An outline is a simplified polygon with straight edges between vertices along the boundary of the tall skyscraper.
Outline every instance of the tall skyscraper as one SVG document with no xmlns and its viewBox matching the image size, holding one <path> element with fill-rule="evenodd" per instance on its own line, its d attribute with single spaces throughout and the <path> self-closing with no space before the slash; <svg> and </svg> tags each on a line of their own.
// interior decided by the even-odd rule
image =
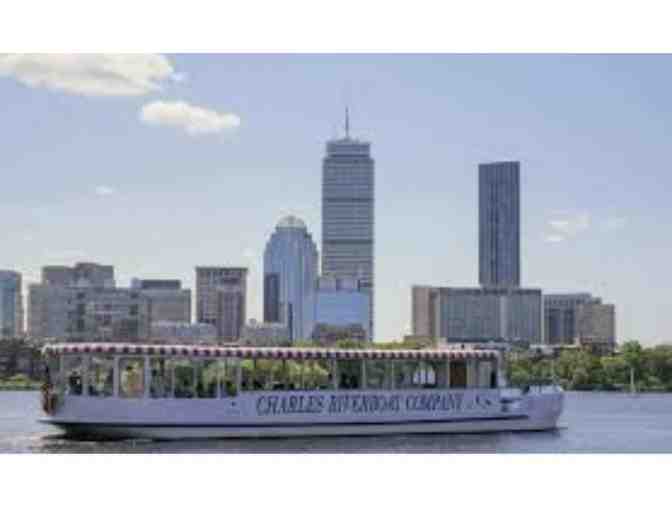
<svg viewBox="0 0 672 510">
<path fill-rule="evenodd" d="M 23 314 L 22 281 L 21 274 L 14 271 L 0 271 L 0 339 L 11 338 L 23 335 Z"/>
<path fill-rule="evenodd" d="M 281 219 L 266 245 L 264 256 L 264 322 L 280 322 L 287 325 L 291 341 L 310 339 L 314 322 L 314 311 L 315 289 L 318 272 L 318 253 L 317 248 L 303 220 L 291 215 Z"/>
<path fill-rule="evenodd" d="M 520 210 L 519 183 L 520 163 L 513 162 L 498 162 L 479 165 L 479 282 L 482 287 L 520 287 Z"/>
<path fill-rule="evenodd" d="M 349 117 L 346 109 L 345 137 L 327 142 L 326 148 L 327 154 L 323 161 L 322 186 L 322 275 L 327 276 L 358 278 L 362 289 L 370 296 L 371 313 L 368 331 L 371 339 L 374 333 L 374 161 L 370 155 L 370 143 L 351 138 L 349 131 Z"/>
<path fill-rule="evenodd" d="M 241 331 L 246 321 L 246 308 L 247 268 L 237 267 L 196 267 L 196 314 L 198 323 L 212 324 L 216 327 L 218 338 L 222 340 L 234 341 L 240 338 Z"/>
</svg>

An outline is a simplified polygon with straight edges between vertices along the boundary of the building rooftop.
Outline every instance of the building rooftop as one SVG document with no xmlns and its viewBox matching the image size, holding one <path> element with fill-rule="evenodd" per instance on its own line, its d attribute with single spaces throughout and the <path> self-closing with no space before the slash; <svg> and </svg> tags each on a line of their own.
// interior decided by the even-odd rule
<svg viewBox="0 0 672 510">
<path fill-rule="evenodd" d="M 307 228 L 305 222 L 299 218 L 293 215 L 287 215 L 280 220 L 277 225 L 278 228 L 293 228 L 306 230 Z"/>
</svg>

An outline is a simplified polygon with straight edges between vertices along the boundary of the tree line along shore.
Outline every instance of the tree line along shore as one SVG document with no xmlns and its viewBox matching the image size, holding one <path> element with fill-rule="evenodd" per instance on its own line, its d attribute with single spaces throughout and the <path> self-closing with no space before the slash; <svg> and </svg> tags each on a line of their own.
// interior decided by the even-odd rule
<svg viewBox="0 0 672 510">
<path fill-rule="evenodd" d="M 623 391 L 654 392 L 672 392 L 672 345 L 664 344 L 651 347 L 643 347 L 638 341 L 629 341 L 622 344 L 616 353 L 608 355 L 598 355 L 586 349 L 571 349 L 561 350 L 556 356 L 542 356 L 526 353 L 510 353 L 507 365 L 507 373 L 510 384 L 516 386 L 532 385 L 537 380 L 553 380 L 566 390 L 577 391 Z"/>
</svg>

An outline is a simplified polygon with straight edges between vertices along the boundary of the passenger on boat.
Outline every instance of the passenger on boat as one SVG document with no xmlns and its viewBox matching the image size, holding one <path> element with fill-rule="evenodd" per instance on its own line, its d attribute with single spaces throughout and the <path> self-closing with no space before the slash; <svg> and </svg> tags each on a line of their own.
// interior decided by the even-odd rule
<svg viewBox="0 0 672 510">
<path fill-rule="evenodd" d="M 154 368 L 151 373 L 152 378 L 151 381 L 151 396 L 154 398 L 162 398 L 166 396 L 166 391 L 163 374 L 160 377 L 158 370 Z"/>
<path fill-rule="evenodd" d="M 140 372 L 132 366 L 128 365 L 125 370 L 123 387 L 127 390 L 125 391 L 127 397 L 136 398 L 142 396 L 143 390 L 141 376 Z"/>
<path fill-rule="evenodd" d="M 82 385 L 81 376 L 78 371 L 74 370 L 71 374 L 68 381 L 68 394 L 73 395 L 82 395 Z"/>
</svg>

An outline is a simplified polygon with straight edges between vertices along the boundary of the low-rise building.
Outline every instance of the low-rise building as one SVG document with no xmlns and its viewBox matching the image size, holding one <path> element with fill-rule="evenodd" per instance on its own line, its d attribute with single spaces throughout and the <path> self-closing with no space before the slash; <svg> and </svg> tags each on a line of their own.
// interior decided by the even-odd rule
<svg viewBox="0 0 672 510">
<path fill-rule="evenodd" d="M 192 316 L 191 302 L 192 302 L 191 290 L 187 289 L 182 289 L 180 280 L 149 279 L 140 279 L 134 278 L 131 283 L 131 288 L 149 299 L 149 313 L 151 322 L 165 322 L 190 323 Z"/>
<path fill-rule="evenodd" d="M 589 293 L 571 293 L 569 294 L 551 294 L 544 296 L 545 343 L 553 345 L 576 345 L 589 346 L 595 350 L 602 351 L 612 351 L 616 344 L 615 319 L 615 305 L 603 303 L 601 298 L 593 296 Z"/>
<path fill-rule="evenodd" d="M 324 345 L 332 345 L 341 340 L 346 340 L 365 341 L 369 339 L 367 330 L 365 328 L 366 325 L 359 323 L 338 325 L 321 323 L 317 323 L 314 329 L 313 340 L 318 343 Z"/>
<path fill-rule="evenodd" d="M 206 266 L 208 267 L 196 267 L 196 322 L 215 325 L 219 341 L 237 341 L 240 337 L 242 328 L 246 320 L 247 283 L 248 269 L 243 267 Z"/>
<path fill-rule="evenodd" d="M 444 338 L 449 342 L 463 343 L 468 342 L 503 341 L 520 344 L 540 343 L 542 338 L 542 295 L 540 289 L 521 288 L 467 287 L 446 287 L 412 286 L 412 334 L 432 338 Z"/>
<path fill-rule="evenodd" d="M 579 305 L 576 310 L 576 319 L 577 341 L 580 345 L 589 347 L 593 351 L 603 354 L 612 353 L 616 346 L 615 319 L 615 306 L 612 304 L 606 304 L 599 302 L 592 302 Z"/>
<path fill-rule="evenodd" d="M 149 299 L 136 290 L 128 289 L 97 287 L 67 287 L 55 285 L 34 284 L 29 287 L 29 335 L 36 339 L 51 338 L 55 340 L 82 341 L 127 341 L 131 342 L 148 340 L 150 331 Z"/>
<path fill-rule="evenodd" d="M 562 344 L 573 344 L 577 335 L 576 328 L 576 308 L 581 304 L 590 302 L 596 299 L 589 293 L 568 293 L 566 294 L 546 294 L 543 299 L 544 303 L 544 326 L 545 332 L 544 339 L 544 343 L 553 345 Z"/>
<path fill-rule="evenodd" d="M 252 319 L 243 327 L 240 340 L 240 344 L 254 346 L 285 346 L 291 344 L 290 335 L 290 331 L 288 325 L 278 322 L 259 322 Z"/>
<path fill-rule="evenodd" d="M 158 343 L 175 344 L 207 344 L 216 343 L 217 339 L 217 331 L 214 325 L 210 324 L 182 322 L 178 321 L 157 321 L 151 323 L 150 341 Z"/>
<path fill-rule="evenodd" d="M 326 331 L 337 332 L 361 336 L 360 329 L 364 331 L 364 339 L 370 339 L 369 327 L 371 323 L 370 316 L 371 312 L 370 299 L 370 294 L 361 289 L 359 282 L 356 278 L 338 278 L 330 276 L 323 276 L 318 279 L 317 284 L 315 320 L 315 326 L 313 330 L 312 338 L 317 339 L 324 335 Z M 332 337 L 335 333 L 329 333 Z"/>
</svg>

